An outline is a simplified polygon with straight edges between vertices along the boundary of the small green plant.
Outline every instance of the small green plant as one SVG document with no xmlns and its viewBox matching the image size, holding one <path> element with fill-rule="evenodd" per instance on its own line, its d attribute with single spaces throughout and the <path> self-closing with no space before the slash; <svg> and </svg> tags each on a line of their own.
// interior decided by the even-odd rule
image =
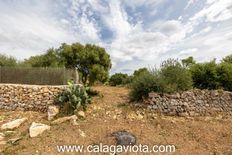
<svg viewBox="0 0 232 155">
<path fill-rule="evenodd" d="M 91 98 L 88 94 L 87 92 L 90 91 L 90 87 L 81 85 L 74 84 L 73 82 L 68 82 L 68 84 L 67 88 L 60 92 L 56 97 L 56 103 L 64 109 L 62 110 L 67 112 L 65 113 L 71 114 L 69 113 L 73 114 L 75 110 L 77 110 L 81 108 L 82 106 L 83 110 L 86 110 L 87 104 L 91 103 Z"/>
</svg>

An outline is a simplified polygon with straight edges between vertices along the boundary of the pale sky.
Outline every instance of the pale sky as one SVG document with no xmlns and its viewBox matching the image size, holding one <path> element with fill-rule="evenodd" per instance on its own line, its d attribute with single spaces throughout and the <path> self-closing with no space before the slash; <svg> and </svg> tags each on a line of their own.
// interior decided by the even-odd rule
<svg viewBox="0 0 232 155">
<path fill-rule="evenodd" d="M 119 72 L 131 73 L 135 69 L 142 67 L 151 67 L 157 65 L 163 60 L 170 58 L 176 58 L 180 59 L 192 56 L 198 61 L 208 61 L 214 58 L 218 60 L 227 55 L 232 54 L 232 0 L 131 0 L 0 0 L 0 53 L 14 56 L 18 59 L 22 60 L 31 56 L 44 53 L 49 48 L 53 47 L 58 48 L 62 42 L 69 43 L 77 42 L 84 43 L 92 43 L 104 47 L 111 56 L 113 67 L 110 73 Z"/>
</svg>

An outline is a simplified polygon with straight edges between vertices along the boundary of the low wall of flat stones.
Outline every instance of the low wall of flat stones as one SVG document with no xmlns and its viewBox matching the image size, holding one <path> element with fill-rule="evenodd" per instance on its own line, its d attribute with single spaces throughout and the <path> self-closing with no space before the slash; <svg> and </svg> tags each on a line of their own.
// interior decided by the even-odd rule
<svg viewBox="0 0 232 155">
<path fill-rule="evenodd" d="M 232 92 L 223 91 L 219 90 L 203 90 L 193 89 L 195 90 L 186 91 L 182 93 L 178 93 L 170 95 L 171 94 L 158 94 L 153 92 L 149 94 L 148 103 L 147 108 L 161 113 L 169 115 L 188 116 L 199 116 L 209 115 L 222 112 L 231 115 L 232 113 Z"/>
<path fill-rule="evenodd" d="M 50 105 L 54 104 L 54 98 L 57 93 L 65 88 L 65 86 L 52 86 L 26 85 L 6 84 L 0 84 L 0 109 L 13 110 L 35 111 L 39 111 L 43 112 L 47 111 L 47 107 Z"/>
</svg>

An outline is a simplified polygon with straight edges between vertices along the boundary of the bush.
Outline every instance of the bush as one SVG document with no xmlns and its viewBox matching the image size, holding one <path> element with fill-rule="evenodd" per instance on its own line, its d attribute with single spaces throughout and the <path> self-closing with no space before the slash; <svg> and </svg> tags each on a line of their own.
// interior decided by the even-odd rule
<svg viewBox="0 0 232 155">
<path fill-rule="evenodd" d="M 156 74 L 151 72 L 148 72 L 141 74 L 136 77 L 131 84 L 131 90 L 129 96 L 130 94 L 130 100 L 133 101 L 137 101 L 143 99 L 143 97 L 148 97 L 148 93 L 152 92 L 150 91 L 158 90 L 158 83 L 157 85 L 158 80 L 156 75 L 153 74 Z"/>
<path fill-rule="evenodd" d="M 109 84 L 112 86 L 123 85 L 127 83 L 128 81 L 129 83 L 129 76 L 127 74 L 119 73 L 115 73 L 115 74 L 111 76 L 109 80 Z"/>
<path fill-rule="evenodd" d="M 228 91 L 232 91 L 232 63 L 221 63 L 217 68 L 218 79 L 221 87 L 222 87 L 226 90 Z"/>
<path fill-rule="evenodd" d="M 230 55 L 229 55 L 223 58 L 222 62 L 225 63 L 232 63 L 232 54 Z"/>
<path fill-rule="evenodd" d="M 168 60 L 162 62 L 160 69 L 159 77 L 160 76 L 159 80 L 160 90 L 163 93 L 171 93 L 188 90 L 192 88 L 192 82 L 191 73 L 183 66 L 176 60 L 172 59 L 168 59 Z"/>
<path fill-rule="evenodd" d="M 192 88 L 192 81 L 190 72 L 177 61 L 177 60 L 170 59 L 166 61 L 164 61 L 161 65 L 160 70 L 154 70 L 149 72 L 145 72 L 137 76 L 133 81 L 131 85 L 131 88 L 130 97 L 132 101 L 137 101 L 142 99 L 148 97 L 148 94 L 153 91 L 155 92 L 162 93 L 172 93 L 182 91 L 184 91 Z"/>
<path fill-rule="evenodd" d="M 219 83 L 218 79 L 219 79 L 217 72 L 217 63 L 216 65 L 215 61 L 210 61 L 212 62 L 202 63 L 195 64 L 190 68 L 192 75 L 193 83 L 194 87 L 201 89 L 215 89 L 219 88 L 220 83 Z"/>
<path fill-rule="evenodd" d="M 71 82 L 69 82 L 67 88 L 59 93 L 56 97 L 57 104 L 63 108 L 64 108 L 66 113 L 69 114 L 73 114 L 75 110 L 77 110 L 82 107 L 85 111 L 88 103 L 89 104 L 91 101 L 91 99 L 87 92 L 88 92 L 90 88 L 85 86 L 80 85 L 76 85 Z"/>
<path fill-rule="evenodd" d="M 134 71 L 133 76 L 135 78 L 141 74 L 144 74 L 145 72 L 145 74 L 149 72 L 150 71 L 146 68 L 141 68 L 139 69 Z"/>
</svg>

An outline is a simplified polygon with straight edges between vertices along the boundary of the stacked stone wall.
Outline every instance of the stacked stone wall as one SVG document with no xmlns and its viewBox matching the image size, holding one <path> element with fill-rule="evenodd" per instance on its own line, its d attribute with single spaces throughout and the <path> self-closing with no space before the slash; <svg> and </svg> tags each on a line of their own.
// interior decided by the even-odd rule
<svg viewBox="0 0 232 155">
<path fill-rule="evenodd" d="M 7 84 L 0 84 L 0 109 L 13 110 L 35 111 L 40 111 L 44 112 L 47 111 L 47 107 L 54 104 L 54 100 L 55 96 L 59 91 L 63 90 L 66 86 L 53 86 L 27 85 Z"/>
<path fill-rule="evenodd" d="M 149 93 L 148 108 L 158 112 L 170 115 L 191 116 L 205 115 L 209 115 L 214 113 L 223 112 L 230 114 L 232 113 L 232 92 L 230 92 L 219 90 L 205 90 L 193 89 L 195 90 L 186 91 L 182 93 L 178 93 L 170 95 L 171 94 L 158 94 L 153 92 Z"/>
</svg>

